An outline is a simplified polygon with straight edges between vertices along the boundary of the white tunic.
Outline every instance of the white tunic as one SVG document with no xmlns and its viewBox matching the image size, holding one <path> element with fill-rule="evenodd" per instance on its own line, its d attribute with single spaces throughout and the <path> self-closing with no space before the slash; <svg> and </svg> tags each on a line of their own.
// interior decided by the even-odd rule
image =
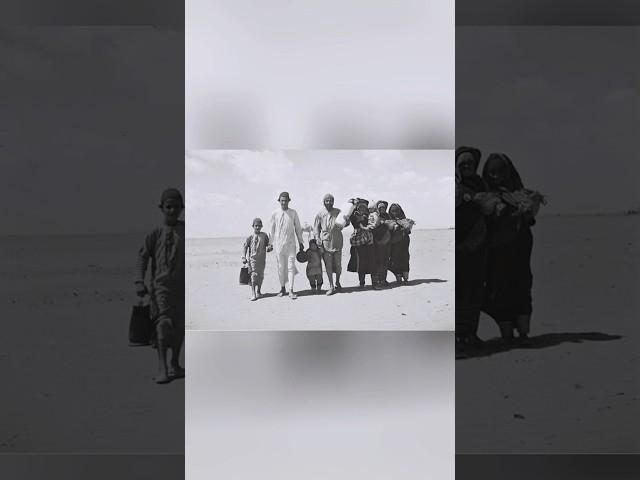
<svg viewBox="0 0 640 480">
<path fill-rule="evenodd" d="M 303 243 L 302 229 L 297 212 L 290 208 L 286 210 L 279 209 L 273 212 L 271 218 L 270 239 L 273 245 L 276 255 L 281 256 L 279 255 L 295 256 L 298 249 L 298 243 Z M 296 243 L 296 236 L 298 240 Z"/>
</svg>

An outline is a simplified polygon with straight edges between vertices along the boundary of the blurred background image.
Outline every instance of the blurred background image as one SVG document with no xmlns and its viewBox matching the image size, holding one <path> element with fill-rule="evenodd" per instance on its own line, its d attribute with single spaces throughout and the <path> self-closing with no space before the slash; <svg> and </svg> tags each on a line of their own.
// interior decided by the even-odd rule
<svg viewBox="0 0 640 480">
<path fill-rule="evenodd" d="M 189 370 L 186 382 L 186 479 L 193 480 L 216 478 L 235 479 L 263 478 L 268 479 L 422 479 L 426 477 L 454 480 L 454 383 L 453 332 L 310 332 L 188 332 L 186 340 Z"/>
<path fill-rule="evenodd" d="M 186 146 L 191 149 L 234 148 L 316 149 L 321 148 L 397 148 L 452 149 L 454 141 L 455 74 L 454 69 L 454 3 L 446 0 L 404 0 L 393 2 L 314 0 L 309 2 L 228 0 L 191 0 L 186 2 L 185 21 L 186 56 L 185 125 Z"/>
<path fill-rule="evenodd" d="M 50 452 L 158 452 L 181 453 L 184 447 L 184 384 L 176 381 L 160 393 L 152 380 L 156 365 L 156 353 L 149 348 L 128 347 L 129 322 L 133 305 L 138 303 L 134 287 L 136 258 L 147 233 L 164 221 L 158 207 L 161 193 L 168 185 L 184 190 L 183 32 L 169 26 L 68 26 L 0 27 L 2 118 L 0 141 L 4 208 L 0 236 L 0 304 L 3 308 L 4 328 L 0 370 L 6 389 L 0 413 L 0 453 Z"/>
<path fill-rule="evenodd" d="M 479 148 L 483 155 L 479 172 L 491 152 L 508 154 L 527 187 L 542 192 L 549 203 L 541 208 L 532 231 L 533 315 L 531 321 L 530 343 L 527 348 L 508 348 L 500 340 L 497 325 L 489 316 L 481 316 L 479 336 L 488 342 L 469 358 L 457 361 L 456 380 L 457 423 L 456 440 L 459 453 L 640 453 L 640 423 L 638 341 L 640 230 L 640 166 L 637 161 L 637 140 L 640 134 L 640 66 L 633 59 L 640 40 L 639 27 L 508 27 L 457 27 L 456 136 L 460 144 Z"/>
</svg>

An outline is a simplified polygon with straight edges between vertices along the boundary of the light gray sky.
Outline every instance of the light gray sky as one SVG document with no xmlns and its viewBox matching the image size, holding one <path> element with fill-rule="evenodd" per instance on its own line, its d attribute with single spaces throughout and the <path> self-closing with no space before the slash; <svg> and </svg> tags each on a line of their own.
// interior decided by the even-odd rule
<svg viewBox="0 0 640 480">
<path fill-rule="evenodd" d="M 640 63 L 636 60 L 640 43 L 640 27 L 458 27 L 456 55 L 456 140 L 459 145 L 475 145 L 486 154 L 502 151 L 510 155 L 527 185 L 549 195 L 549 205 L 540 213 L 590 213 L 620 211 L 640 206 L 640 164 L 637 147 L 640 136 Z"/>
<path fill-rule="evenodd" d="M 185 156 L 187 191 L 186 200 L 187 237 L 224 237 L 248 235 L 251 231 L 251 223 L 254 217 L 261 217 L 266 229 L 271 214 L 278 207 L 277 198 L 280 191 L 289 191 L 292 198 L 290 206 L 297 211 L 302 222 L 312 223 L 315 216 L 323 207 L 323 194 L 333 193 L 336 208 L 352 197 L 358 196 L 370 199 L 383 199 L 402 206 L 407 216 L 417 221 L 416 228 L 448 228 L 454 225 L 454 171 L 453 150 L 423 151 L 377 151 L 331 150 L 309 151 L 206 151 L 187 151 Z"/>
<path fill-rule="evenodd" d="M 418 148 L 449 149 L 454 147 L 455 81 L 454 2 L 447 0 L 399 0 L 386 2 L 366 0 L 311 0 L 300 2 L 281 0 L 258 2 L 251 0 L 189 0 L 186 4 L 186 40 L 185 76 L 186 146 L 192 149 L 245 148 L 256 149 L 373 148 Z"/>
</svg>

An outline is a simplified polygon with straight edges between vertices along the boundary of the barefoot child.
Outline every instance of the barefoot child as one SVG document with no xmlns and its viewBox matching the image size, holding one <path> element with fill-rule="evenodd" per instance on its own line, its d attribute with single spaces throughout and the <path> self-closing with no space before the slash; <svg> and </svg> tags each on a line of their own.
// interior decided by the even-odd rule
<svg viewBox="0 0 640 480">
<path fill-rule="evenodd" d="M 269 239 L 267 234 L 261 231 L 263 224 L 261 218 L 254 218 L 252 225 L 254 233 L 247 238 L 243 246 L 243 253 L 242 260 L 243 264 L 248 264 L 252 294 L 251 301 L 255 301 L 262 296 L 261 288 L 264 278 L 264 274 L 266 262 L 266 253 L 273 249 L 269 244 Z"/>
<path fill-rule="evenodd" d="M 306 274 L 310 283 L 312 291 L 320 293 L 323 282 L 322 267 L 322 255 L 315 239 L 309 239 L 309 247 L 307 251 L 308 261 L 306 269 Z"/>
<path fill-rule="evenodd" d="M 178 220 L 185 205 L 181 194 L 177 189 L 169 188 L 162 193 L 159 207 L 164 217 L 163 225 L 152 230 L 146 237 L 143 245 L 138 252 L 136 287 L 136 294 L 141 297 L 149 293 L 151 302 L 151 312 L 154 322 L 159 366 L 155 381 L 159 384 L 169 383 L 172 379 L 184 377 L 184 370 L 178 363 L 184 339 L 185 281 L 185 245 L 184 240 L 185 222 Z M 144 282 L 150 259 L 151 262 L 149 290 Z M 170 366 L 167 366 L 167 352 L 170 348 L 172 352 Z"/>
</svg>

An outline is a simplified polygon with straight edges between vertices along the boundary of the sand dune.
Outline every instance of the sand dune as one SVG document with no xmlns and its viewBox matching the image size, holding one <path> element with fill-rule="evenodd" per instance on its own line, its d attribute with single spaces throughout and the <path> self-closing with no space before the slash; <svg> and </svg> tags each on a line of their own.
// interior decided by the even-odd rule
<svg viewBox="0 0 640 480">
<path fill-rule="evenodd" d="M 638 344 L 640 329 L 639 276 L 640 216 L 620 216 L 541 218 L 534 230 L 534 314 L 532 325 L 534 348 L 505 351 L 492 341 L 483 356 L 457 361 L 456 366 L 456 440 L 458 453 L 501 452 L 542 453 L 640 453 L 640 351 Z M 484 339 L 495 337 L 498 331 L 490 318 L 482 317 L 480 334 Z"/>
<path fill-rule="evenodd" d="M 345 271 L 349 256 L 347 240 L 343 258 L 343 292 L 330 297 L 311 294 L 305 273 L 305 264 L 296 264 L 300 273 L 296 278 L 296 290 L 300 293 L 297 300 L 275 297 L 279 286 L 273 253 L 268 255 L 263 292 L 268 296 L 256 302 L 249 302 L 250 287 L 238 285 L 242 239 L 187 239 L 187 300 L 186 311 L 187 329 L 202 330 L 454 330 L 453 310 L 454 290 L 453 246 L 455 230 L 418 230 L 411 235 L 411 281 L 409 285 L 376 292 L 369 286 L 364 290 L 359 290 L 357 274 Z M 325 275 L 325 288 L 328 283 Z"/>
<path fill-rule="evenodd" d="M 184 452 L 184 381 L 177 381 L 165 386 L 155 385 L 151 380 L 155 370 L 155 353 L 148 347 L 128 348 L 128 322 L 132 304 L 136 301 L 132 286 L 135 255 L 143 234 L 105 236 L 16 237 L 0 239 L 0 247 L 6 256 L 0 277 L 0 303 L 3 308 L 3 326 L 0 373 L 3 379 L 3 408 L 0 414 L 0 452 Z"/>
</svg>

